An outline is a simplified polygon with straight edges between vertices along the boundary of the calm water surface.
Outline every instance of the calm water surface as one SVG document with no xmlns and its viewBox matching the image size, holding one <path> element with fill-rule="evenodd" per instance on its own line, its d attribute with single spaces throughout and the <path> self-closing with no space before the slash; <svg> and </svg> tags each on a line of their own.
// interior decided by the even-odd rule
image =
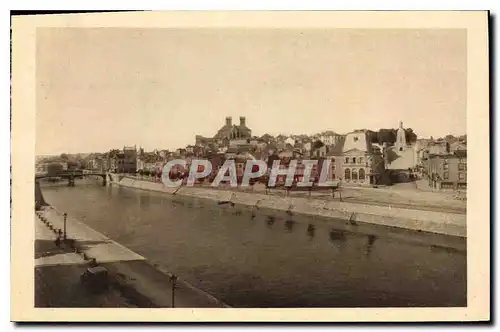
<svg viewBox="0 0 500 332">
<path fill-rule="evenodd" d="M 249 211 L 237 212 L 218 206 L 213 202 L 188 200 L 138 190 L 115 187 L 103 187 L 93 184 L 77 184 L 76 188 L 54 187 L 42 189 L 46 200 L 58 209 L 78 218 L 91 227 L 198 286 L 230 305 L 240 307 L 307 307 L 400 306 L 466 306 L 466 253 L 454 250 L 445 250 L 389 238 L 381 238 L 364 234 L 341 232 L 323 224 L 315 222 L 313 218 L 298 220 L 273 219 L 264 214 L 257 214 L 254 218 Z"/>
</svg>

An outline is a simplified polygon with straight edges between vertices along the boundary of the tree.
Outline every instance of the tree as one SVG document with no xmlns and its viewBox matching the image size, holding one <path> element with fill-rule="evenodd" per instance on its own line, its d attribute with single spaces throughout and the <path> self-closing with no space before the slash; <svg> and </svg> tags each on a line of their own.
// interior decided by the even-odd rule
<svg viewBox="0 0 500 332">
<path fill-rule="evenodd" d="M 318 149 L 324 146 L 324 143 L 322 142 L 323 141 L 317 140 L 313 143 L 312 148 L 314 149 Z"/>
<path fill-rule="evenodd" d="M 109 158 L 115 158 L 118 154 L 121 151 L 117 149 L 111 149 L 108 154 L 109 156 Z"/>
<path fill-rule="evenodd" d="M 68 170 L 72 170 L 78 168 L 78 163 L 76 161 L 68 160 L 67 162 L 67 166 Z"/>
<path fill-rule="evenodd" d="M 54 162 L 47 165 L 47 175 L 53 177 L 53 176 L 57 176 L 63 171 L 63 167 L 62 164 L 57 162 Z"/>
<path fill-rule="evenodd" d="M 379 144 L 387 143 L 389 144 L 393 144 L 396 140 L 396 133 L 394 129 L 380 129 L 377 134 L 377 139 Z"/>
<path fill-rule="evenodd" d="M 412 131 L 414 130 L 410 128 L 406 128 L 408 129 L 405 129 L 405 136 L 406 142 L 411 143 L 412 143 L 416 142 L 417 138 L 417 135 Z"/>
<path fill-rule="evenodd" d="M 69 159 L 67 154 L 66 153 L 62 153 L 60 156 L 60 159 L 63 161 L 67 161 Z"/>
<path fill-rule="evenodd" d="M 378 143 L 378 133 L 371 130 L 367 130 L 366 133 L 368 137 L 370 142 L 373 143 Z"/>
<path fill-rule="evenodd" d="M 453 135 L 449 134 L 445 136 L 445 140 L 453 140 L 455 137 Z"/>
</svg>

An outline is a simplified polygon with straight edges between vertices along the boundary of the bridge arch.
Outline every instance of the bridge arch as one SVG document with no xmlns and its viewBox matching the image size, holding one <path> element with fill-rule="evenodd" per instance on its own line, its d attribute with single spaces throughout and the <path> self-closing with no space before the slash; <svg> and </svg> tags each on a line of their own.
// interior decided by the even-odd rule
<svg viewBox="0 0 500 332">
<path fill-rule="evenodd" d="M 35 175 L 35 181 L 37 181 L 41 179 L 48 178 L 59 177 L 64 179 L 68 179 L 68 185 L 71 186 L 74 181 L 75 177 L 94 176 L 100 176 L 103 180 L 103 185 L 104 187 L 107 183 L 107 174 L 105 173 L 92 172 L 90 173 L 77 173 L 79 174 L 71 173 L 67 173 L 59 174 L 55 176 L 46 174 L 42 175 Z"/>
</svg>

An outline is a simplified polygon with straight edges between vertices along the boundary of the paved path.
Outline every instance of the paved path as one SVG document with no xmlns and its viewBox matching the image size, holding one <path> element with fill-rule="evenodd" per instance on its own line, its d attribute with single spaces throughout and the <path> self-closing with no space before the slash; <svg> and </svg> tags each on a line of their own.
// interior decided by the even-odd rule
<svg viewBox="0 0 500 332">
<path fill-rule="evenodd" d="M 65 250 L 57 247 L 54 242 L 55 234 L 44 224 L 37 217 L 35 220 L 35 267 L 34 271 L 35 277 L 35 307 L 118 307 L 125 308 L 134 306 L 115 289 L 109 289 L 105 292 L 100 294 L 95 294 L 87 291 L 80 282 L 80 276 L 86 268 L 85 261 L 77 254 L 65 252 Z"/>
<path fill-rule="evenodd" d="M 75 239 L 86 254 L 91 257 L 98 257 L 100 262 L 110 262 L 134 260 L 144 260 L 145 258 L 128 249 L 82 223 L 70 216 L 67 217 L 67 233 L 69 238 Z M 48 220 L 53 224 L 55 228 L 64 229 L 64 217 L 60 212 L 52 208 L 46 208 L 43 213 Z"/>
<path fill-rule="evenodd" d="M 78 247 L 90 258 L 95 258 L 99 264 L 107 268 L 121 292 L 133 303 L 141 307 L 172 307 L 172 286 L 169 273 L 158 269 L 150 264 L 146 259 L 68 215 L 67 222 L 67 235 L 69 239 L 75 239 Z M 185 281 L 178 279 L 175 289 L 175 307 L 199 308 L 204 307 L 225 307 L 226 305 L 205 292 L 196 288 Z M 61 252 L 58 256 L 57 260 L 44 257 L 44 264 L 67 264 L 71 263 L 80 264 L 84 261 L 75 254 Z M 40 213 L 58 229 L 63 229 L 64 221 L 62 213 L 48 206 Z M 44 239 L 49 239 L 51 231 L 37 230 Z M 72 273 L 72 278 L 84 271 L 80 268 L 76 274 Z M 55 235 L 53 235 L 52 240 L 43 243 L 54 243 Z M 45 226 L 37 217 L 36 222 Z"/>
<path fill-rule="evenodd" d="M 80 255 L 76 254 L 73 252 L 66 252 L 56 246 L 54 240 L 56 239 L 56 235 L 44 224 L 36 217 L 35 224 L 36 222 L 35 233 L 35 267 L 59 265 L 64 265 L 85 264 L 85 262 Z"/>
</svg>

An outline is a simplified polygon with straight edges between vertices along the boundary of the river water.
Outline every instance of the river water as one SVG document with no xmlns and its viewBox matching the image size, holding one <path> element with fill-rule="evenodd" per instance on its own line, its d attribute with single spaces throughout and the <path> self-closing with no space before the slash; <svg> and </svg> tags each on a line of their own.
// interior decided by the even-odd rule
<svg viewBox="0 0 500 332">
<path fill-rule="evenodd" d="M 436 249 L 428 245 L 417 244 L 395 238 L 339 231 L 308 217 L 297 220 L 282 218 L 269 218 L 268 214 L 258 213 L 254 216 L 249 212 L 234 212 L 213 202 L 186 200 L 161 194 L 118 187 L 104 187 L 94 184 L 77 183 L 75 187 L 47 187 L 42 189 L 47 202 L 58 209 L 78 218 L 91 227 L 185 279 L 230 305 L 237 307 L 351 307 L 466 306 L 466 253 L 459 250 Z"/>
</svg>

